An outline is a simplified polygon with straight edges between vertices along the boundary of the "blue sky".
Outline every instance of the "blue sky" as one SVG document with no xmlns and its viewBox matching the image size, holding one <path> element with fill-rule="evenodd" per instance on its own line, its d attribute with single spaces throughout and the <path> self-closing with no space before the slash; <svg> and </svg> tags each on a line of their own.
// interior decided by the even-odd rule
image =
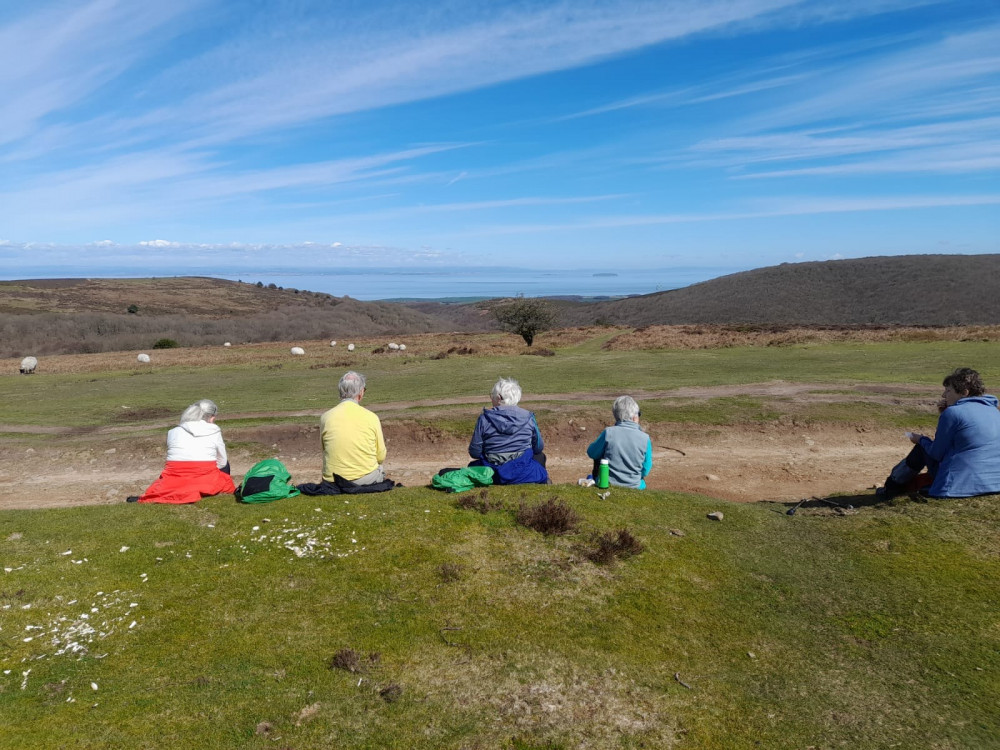
<svg viewBox="0 0 1000 750">
<path fill-rule="evenodd" d="M 223 1 L 42 0 L 0 5 L 0 255 L 4 276 L 55 275 L 62 266 L 98 275 L 275 269 L 327 270 L 348 266 L 462 266 L 589 267 L 620 270 L 700 266 L 731 270 L 806 260 L 916 253 L 1000 253 L 1000 4 L 995 0 L 940 2 L 913 0 L 696 0 L 535 2 Z"/>
</svg>

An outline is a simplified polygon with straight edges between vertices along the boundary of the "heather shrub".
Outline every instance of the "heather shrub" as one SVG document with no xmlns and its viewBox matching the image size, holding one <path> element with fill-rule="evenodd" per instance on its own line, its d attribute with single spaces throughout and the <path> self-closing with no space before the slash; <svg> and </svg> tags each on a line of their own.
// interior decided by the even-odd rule
<svg viewBox="0 0 1000 750">
<path fill-rule="evenodd" d="M 530 505 L 522 503 L 516 513 L 515 519 L 518 524 L 537 531 L 546 535 L 560 535 L 570 533 L 576 529 L 580 521 L 579 514 L 565 502 L 555 496 L 539 504 Z"/>
</svg>

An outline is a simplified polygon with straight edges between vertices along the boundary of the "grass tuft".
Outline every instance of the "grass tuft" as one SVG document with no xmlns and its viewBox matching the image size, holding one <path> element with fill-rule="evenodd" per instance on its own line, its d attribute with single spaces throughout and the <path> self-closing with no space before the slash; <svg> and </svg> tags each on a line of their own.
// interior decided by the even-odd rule
<svg viewBox="0 0 1000 750">
<path fill-rule="evenodd" d="M 580 515 L 572 508 L 557 497 L 553 497 L 541 503 L 532 505 L 522 503 L 517 511 L 515 518 L 518 524 L 537 531 L 546 535 L 562 535 L 575 531 L 580 521 Z"/>
<path fill-rule="evenodd" d="M 379 691 L 380 697 L 387 703 L 394 703 L 400 699 L 403 691 L 401 686 L 395 683 L 390 683 Z"/>
<path fill-rule="evenodd" d="M 348 648 L 343 648 L 336 652 L 329 662 L 329 669 L 338 669 L 353 673 L 357 673 L 361 671 L 361 656 L 354 649 Z"/>
<path fill-rule="evenodd" d="M 461 495 L 455 503 L 458 507 L 469 510 L 475 510 L 482 514 L 501 509 L 503 505 L 502 501 L 490 497 L 488 490 L 483 489 L 476 493 L 470 493 Z"/>
<path fill-rule="evenodd" d="M 443 583 L 450 583 L 459 581 L 462 576 L 463 568 L 460 564 L 448 562 L 440 565 L 437 570 L 438 575 Z"/>
<path fill-rule="evenodd" d="M 604 532 L 593 536 L 590 541 L 592 546 L 584 550 L 584 556 L 592 562 L 599 565 L 604 565 L 612 563 L 619 559 L 624 559 L 641 554 L 645 549 L 645 545 L 641 542 L 627 529 L 623 528 L 615 532 Z"/>
</svg>

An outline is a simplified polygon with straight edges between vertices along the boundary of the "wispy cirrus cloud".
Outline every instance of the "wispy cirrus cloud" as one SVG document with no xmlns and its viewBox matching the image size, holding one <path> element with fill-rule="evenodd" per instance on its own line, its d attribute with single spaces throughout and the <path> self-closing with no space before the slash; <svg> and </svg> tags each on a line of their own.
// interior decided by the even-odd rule
<svg viewBox="0 0 1000 750">
<path fill-rule="evenodd" d="M 115 80 L 148 54 L 147 45 L 160 45 L 184 30 L 179 22 L 202 4 L 202 0 L 179 0 L 169 3 L 131 3 L 118 0 L 97 0 L 81 4 L 48 5 L 0 27 L 0 89 L 5 93 L 0 100 L 0 144 L 10 143 L 32 134 L 46 118 L 55 116 L 81 104 L 98 89 Z"/>
<path fill-rule="evenodd" d="M 924 209 L 990 206 L 1000 206 L 1000 193 L 962 196 L 951 195 L 859 197 L 829 197 L 811 198 L 793 197 L 771 198 L 752 208 L 722 212 L 614 215 L 593 216 L 573 222 L 492 225 L 463 233 L 470 235 L 501 235 L 562 232 L 687 224 L 713 223 L 846 213 L 867 213 Z"/>
</svg>

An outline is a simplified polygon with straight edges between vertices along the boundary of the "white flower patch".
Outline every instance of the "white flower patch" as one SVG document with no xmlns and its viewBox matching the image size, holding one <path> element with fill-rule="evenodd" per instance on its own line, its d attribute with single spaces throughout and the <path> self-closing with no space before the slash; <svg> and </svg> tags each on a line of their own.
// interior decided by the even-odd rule
<svg viewBox="0 0 1000 750">
<path fill-rule="evenodd" d="M 367 547 L 357 547 L 358 543 L 357 533 L 353 531 L 348 535 L 336 533 L 337 525 L 334 521 L 323 522 L 318 525 L 294 525 L 285 520 L 285 524 L 273 526 L 263 533 L 258 533 L 261 527 L 253 527 L 249 542 L 251 546 L 241 545 L 239 547 L 249 554 L 253 552 L 252 545 L 257 545 L 282 548 L 288 550 L 297 558 L 314 558 L 323 559 L 340 558 L 363 551 Z"/>
<path fill-rule="evenodd" d="M 139 606 L 132 593 L 117 590 L 109 593 L 99 592 L 90 603 L 81 608 L 75 598 L 63 603 L 64 597 L 58 596 L 54 597 L 53 611 L 45 613 L 45 620 L 25 623 L 23 627 L 25 634 L 20 640 L 25 650 L 17 649 L 9 655 L 10 659 L 18 658 L 22 662 L 65 656 L 75 656 L 79 659 L 88 654 L 92 645 L 116 633 L 135 628 L 143 618 L 135 618 L 135 608 Z M 25 605 L 21 609 L 28 610 L 31 605 Z"/>
</svg>

